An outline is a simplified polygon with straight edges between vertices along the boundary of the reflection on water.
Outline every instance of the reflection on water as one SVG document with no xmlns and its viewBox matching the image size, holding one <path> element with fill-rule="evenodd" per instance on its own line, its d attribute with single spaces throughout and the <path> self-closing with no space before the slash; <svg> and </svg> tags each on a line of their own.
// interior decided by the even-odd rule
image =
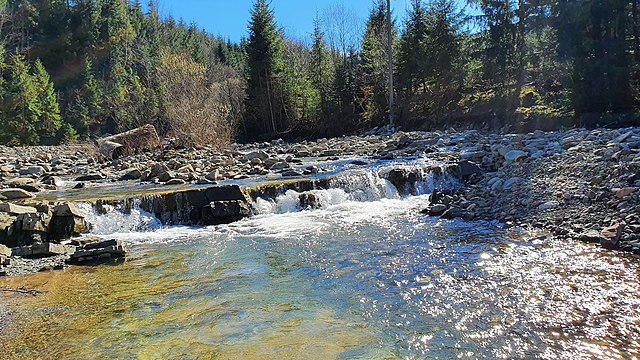
<svg viewBox="0 0 640 360">
<path fill-rule="evenodd" d="M 1 280 L 0 286 L 31 286 L 49 291 L 43 296 L 10 300 L 17 317 L 19 331 L 4 335 L 0 342 L 1 358 L 111 359 L 118 358 L 268 359 L 525 358 L 628 358 L 639 355 L 640 299 L 635 259 L 581 244 L 546 240 L 528 241 L 527 233 L 504 230 L 492 224 L 440 221 L 416 215 L 426 199 L 418 197 L 405 200 L 387 200 L 365 203 L 345 202 L 316 211 L 263 215 L 233 225 L 203 229 L 162 229 L 153 233 L 117 235 L 133 243 L 133 256 L 125 265 L 90 268 L 75 267 L 61 272 L 38 274 L 32 277 Z"/>
</svg>

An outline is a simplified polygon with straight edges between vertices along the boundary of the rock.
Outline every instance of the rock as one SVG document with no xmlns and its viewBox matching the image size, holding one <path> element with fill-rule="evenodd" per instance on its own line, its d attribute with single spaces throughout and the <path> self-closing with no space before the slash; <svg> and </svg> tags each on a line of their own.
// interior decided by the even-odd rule
<svg viewBox="0 0 640 360">
<path fill-rule="evenodd" d="M 7 256 L 7 257 L 11 256 L 12 252 L 11 249 L 4 245 L 0 244 L 0 255 Z"/>
<path fill-rule="evenodd" d="M 424 212 L 430 216 L 440 216 L 444 214 L 448 209 L 446 205 L 442 204 L 434 204 L 436 205 L 429 206 Z"/>
<path fill-rule="evenodd" d="M 161 141 L 154 126 L 150 124 L 143 125 L 144 126 L 98 140 L 101 150 L 104 143 L 113 143 L 121 146 L 117 147 L 110 153 L 104 154 L 108 156 L 111 155 L 112 158 L 116 158 L 122 155 L 128 155 L 139 154 L 148 151 L 154 150 L 160 147 Z"/>
<path fill-rule="evenodd" d="M 86 184 L 81 182 L 82 183 L 78 183 L 72 188 L 75 189 L 82 189 L 86 187 Z"/>
<path fill-rule="evenodd" d="M 259 150 L 261 151 L 255 151 L 248 153 L 243 156 L 246 161 L 250 161 L 254 159 L 258 159 L 262 161 L 263 162 L 269 159 L 269 155 L 263 151 Z"/>
<path fill-rule="evenodd" d="M 600 243 L 604 240 L 603 239 L 600 233 L 592 230 L 585 233 L 583 233 L 578 236 L 578 240 L 588 243 Z"/>
<path fill-rule="evenodd" d="M 177 172 L 182 174 L 187 173 L 191 173 L 196 172 L 191 164 L 188 164 L 180 167 L 176 170 Z"/>
<path fill-rule="evenodd" d="M 55 216 L 62 217 L 73 216 L 80 217 L 84 217 L 84 215 L 78 206 L 74 203 L 64 203 L 66 204 L 59 205 L 54 208 L 53 215 Z"/>
<path fill-rule="evenodd" d="M 126 181 L 137 180 L 141 178 L 142 177 L 142 173 L 139 169 L 133 168 L 128 170 L 127 169 L 126 173 L 119 178 L 120 181 Z"/>
<path fill-rule="evenodd" d="M 109 141 L 103 140 L 99 145 L 99 152 L 104 156 L 109 159 L 111 159 L 119 157 L 119 153 L 121 153 L 124 146 L 122 144 L 111 141 Z"/>
<path fill-rule="evenodd" d="M 0 203 L 0 212 L 11 213 L 9 214 L 18 215 L 30 213 L 37 213 L 37 209 L 33 207 L 17 205 L 18 204 L 8 203 Z"/>
<path fill-rule="evenodd" d="M 622 235 L 625 228 L 625 224 L 615 223 L 610 226 L 602 230 L 600 234 L 601 236 L 600 243 L 604 248 L 611 249 L 616 249 L 618 246 Z"/>
<path fill-rule="evenodd" d="M 317 196 L 311 193 L 304 193 L 300 194 L 298 198 L 299 198 L 300 207 L 303 209 L 318 209 L 322 206 L 321 205 Z"/>
<path fill-rule="evenodd" d="M 550 201 L 539 205 L 538 208 L 540 210 L 549 210 L 556 209 L 561 204 L 557 201 Z"/>
<path fill-rule="evenodd" d="M 174 178 L 169 180 L 164 184 L 169 185 L 185 185 L 187 182 L 185 180 L 177 178 Z"/>
<path fill-rule="evenodd" d="M 55 256 L 60 255 L 68 255 L 73 254 L 76 250 L 76 246 L 47 243 L 45 244 L 38 244 L 29 246 L 13 248 L 12 251 L 12 255 L 15 256 L 29 258 L 39 258 Z"/>
<path fill-rule="evenodd" d="M 212 181 L 219 181 L 220 179 L 220 174 L 219 169 L 215 169 L 205 176 L 205 179 Z"/>
<path fill-rule="evenodd" d="M 171 172 L 167 165 L 163 163 L 155 163 L 151 168 L 150 172 L 147 179 L 142 180 L 147 180 L 153 178 L 158 178 L 160 181 L 165 182 L 175 178 L 175 173 Z"/>
<path fill-rule="evenodd" d="M 482 172 L 482 170 L 479 165 L 473 162 L 469 161 L 462 161 L 457 164 L 456 173 L 460 178 L 465 179 L 473 175 L 478 174 Z"/>
<path fill-rule="evenodd" d="M 8 189 L 0 189 L 0 200 L 13 200 L 33 198 L 35 196 L 32 194 L 22 189 L 14 188 L 10 188 Z"/>
<path fill-rule="evenodd" d="M 31 166 L 27 168 L 19 170 L 19 175 L 23 176 L 28 175 L 33 175 L 40 176 L 43 172 L 44 174 L 44 168 L 40 166 Z"/>
<path fill-rule="evenodd" d="M 296 171 L 290 170 L 288 171 L 286 171 L 281 174 L 284 177 L 298 177 L 302 176 L 302 174 Z"/>
<path fill-rule="evenodd" d="M 590 185 L 595 186 L 602 184 L 603 180 L 602 176 L 593 176 L 590 181 Z"/>
<path fill-rule="evenodd" d="M 634 193 L 639 189 L 635 187 L 626 187 L 624 188 L 615 190 L 615 194 L 616 198 L 621 199 L 622 199 Z"/>
<path fill-rule="evenodd" d="M 51 218 L 49 214 L 39 213 L 27 213 L 19 216 L 18 219 L 22 224 L 21 229 L 27 232 L 34 232 L 47 233 L 49 229 L 49 225 Z"/>
<path fill-rule="evenodd" d="M 517 177 L 513 177 L 505 181 L 502 187 L 503 190 L 510 190 L 517 185 L 526 181 L 525 179 Z"/>
<path fill-rule="evenodd" d="M 284 162 L 277 162 L 270 167 L 270 170 L 275 171 L 279 171 L 287 169 L 290 169 L 291 167 L 288 163 Z"/>
<path fill-rule="evenodd" d="M 233 201 L 216 201 L 211 203 L 209 207 L 204 209 L 203 218 L 203 225 L 209 226 L 210 225 L 215 225 L 231 223 L 250 216 L 251 214 L 248 203 L 245 201 L 231 200 Z"/>
<path fill-rule="evenodd" d="M 63 181 L 62 179 L 56 176 L 50 176 L 43 180 L 42 183 L 48 185 L 52 185 L 58 187 L 62 186 L 64 182 Z"/>
<path fill-rule="evenodd" d="M 504 155 L 505 160 L 509 162 L 516 162 L 520 160 L 525 159 L 529 156 L 527 152 L 519 150 L 511 150 L 507 152 Z"/>
<path fill-rule="evenodd" d="M 127 252 L 124 243 L 120 240 L 108 240 L 99 242 L 91 243 L 73 253 L 70 260 L 74 264 L 86 264 L 88 263 L 93 264 L 117 261 L 123 261 Z"/>
<path fill-rule="evenodd" d="M 75 181 L 82 182 L 86 182 L 104 180 L 106 177 L 104 175 L 95 173 L 97 174 L 89 174 L 77 177 L 75 180 Z"/>
</svg>

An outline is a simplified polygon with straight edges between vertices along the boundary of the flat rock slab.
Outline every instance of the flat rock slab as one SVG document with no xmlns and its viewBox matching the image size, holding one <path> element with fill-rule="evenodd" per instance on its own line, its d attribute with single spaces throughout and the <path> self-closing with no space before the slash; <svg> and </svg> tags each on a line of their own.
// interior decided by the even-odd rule
<svg viewBox="0 0 640 360">
<path fill-rule="evenodd" d="M 70 255 L 76 252 L 76 247 L 69 245 L 64 245 L 49 243 L 45 244 L 40 244 L 29 246 L 13 248 L 12 251 L 12 255 L 15 256 L 29 258 L 39 258 L 55 256 L 60 255 Z"/>
<path fill-rule="evenodd" d="M 27 206 L 23 206 L 11 203 L 0 203 L 0 212 L 8 213 L 16 215 L 19 215 L 32 213 L 36 213 L 38 212 L 36 208 Z"/>
<path fill-rule="evenodd" d="M 123 261 L 126 255 L 126 249 L 123 242 L 120 240 L 108 240 L 102 242 L 87 244 L 84 249 L 80 249 L 71 255 L 71 262 L 75 264 L 97 264 L 118 261 Z"/>
<path fill-rule="evenodd" d="M 7 256 L 11 256 L 12 252 L 11 249 L 1 244 L 0 245 L 0 255 Z"/>
</svg>

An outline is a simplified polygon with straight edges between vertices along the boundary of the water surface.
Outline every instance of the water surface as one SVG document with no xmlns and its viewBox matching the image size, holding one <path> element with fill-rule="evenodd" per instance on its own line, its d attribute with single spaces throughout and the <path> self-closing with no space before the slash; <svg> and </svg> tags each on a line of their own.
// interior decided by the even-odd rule
<svg viewBox="0 0 640 360">
<path fill-rule="evenodd" d="M 342 197 L 318 210 L 293 212 L 283 196 L 278 204 L 262 204 L 264 214 L 235 224 L 202 229 L 168 228 L 149 232 L 123 233 L 110 236 L 124 238 L 131 246 L 131 258 L 121 266 L 75 267 L 62 271 L 0 281 L 0 286 L 25 286 L 48 291 L 39 297 L 12 298 L 10 306 L 19 316 L 16 330 L 0 338 L 0 358 L 89 359 L 331 359 L 572 358 L 629 358 L 640 355 L 640 293 L 636 258 L 577 243 L 532 239 L 536 235 L 481 222 L 470 223 L 433 219 L 418 214 L 428 201 L 422 196 L 409 198 L 359 202 Z"/>
</svg>

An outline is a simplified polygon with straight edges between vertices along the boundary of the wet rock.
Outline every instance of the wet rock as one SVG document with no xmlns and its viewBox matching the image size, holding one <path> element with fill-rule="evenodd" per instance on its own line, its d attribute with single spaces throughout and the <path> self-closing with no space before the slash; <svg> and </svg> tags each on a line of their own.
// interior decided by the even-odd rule
<svg viewBox="0 0 640 360">
<path fill-rule="evenodd" d="M 303 209 L 318 209 L 322 206 L 321 205 L 317 196 L 311 193 L 303 193 L 299 195 L 299 199 L 300 207 Z"/>
<path fill-rule="evenodd" d="M 251 212 L 248 203 L 245 201 L 231 200 L 233 201 L 216 201 L 211 203 L 210 206 L 204 209 L 203 218 L 203 225 L 213 225 L 226 224 L 234 222 L 250 216 Z"/>
<path fill-rule="evenodd" d="M 75 216 L 80 217 L 84 217 L 83 213 L 78 206 L 74 203 L 66 203 L 56 206 L 54 209 L 53 215 L 56 216 L 60 217 Z"/>
<path fill-rule="evenodd" d="M 286 171 L 281 174 L 284 177 L 299 177 L 303 175 L 299 172 L 291 170 L 287 171 Z"/>
<path fill-rule="evenodd" d="M 75 204 L 71 203 L 67 203 L 59 206 L 54 209 L 54 215 L 50 223 L 50 230 L 49 234 L 52 239 L 59 240 L 78 236 L 87 231 L 87 226 L 83 214 Z"/>
<path fill-rule="evenodd" d="M 87 182 L 103 180 L 106 178 L 105 176 L 101 174 L 96 173 L 94 174 L 89 174 L 77 177 L 75 180 L 75 181 L 82 182 Z"/>
<path fill-rule="evenodd" d="M 50 185 L 57 187 L 58 187 L 62 186 L 63 182 L 62 179 L 56 176 L 52 176 L 45 178 L 42 182 L 43 184 Z"/>
<path fill-rule="evenodd" d="M 273 171 L 281 171 L 286 169 L 290 169 L 291 167 L 288 163 L 284 162 L 278 162 L 274 164 L 269 168 Z"/>
<path fill-rule="evenodd" d="M 108 240 L 106 241 L 96 242 L 85 245 L 84 248 L 79 249 L 72 254 L 70 261 L 74 264 L 94 264 L 123 261 L 127 252 L 124 243 L 120 240 Z"/>
<path fill-rule="evenodd" d="M 0 200 L 13 200 L 33 198 L 34 196 L 33 194 L 29 192 L 22 189 L 14 188 L 11 188 L 7 189 L 0 189 Z"/>
<path fill-rule="evenodd" d="M 422 211 L 430 216 L 442 216 L 448 209 L 446 205 L 442 204 L 437 204 L 430 206 L 429 206 L 426 210 Z"/>
<path fill-rule="evenodd" d="M 177 178 L 174 178 L 169 180 L 164 184 L 169 185 L 185 185 L 187 182 L 185 180 Z"/>
</svg>

